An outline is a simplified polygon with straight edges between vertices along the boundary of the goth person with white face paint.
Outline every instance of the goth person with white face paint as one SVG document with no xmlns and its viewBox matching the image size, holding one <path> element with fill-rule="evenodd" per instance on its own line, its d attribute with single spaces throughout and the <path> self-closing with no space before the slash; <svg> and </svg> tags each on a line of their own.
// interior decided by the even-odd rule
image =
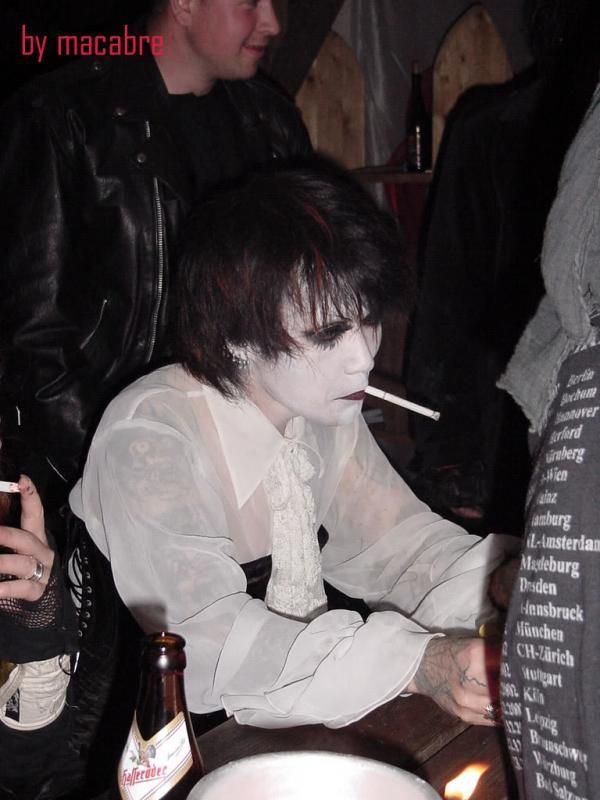
<svg viewBox="0 0 600 800">
<path fill-rule="evenodd" d="M 380 321 L 387 304 L 407 305 L 411 287 L 395 225 L 352 180 L 327 167 L 264 173 L 213 197 L 192 217 L 180 264 L 175 364 L 158 369 L 125 389 L 108 407 L 93 440 L 83 476 L 71 494 L 71 507 L 110 562 L 117 590 L 145 632 L 168 628 L 186 637 L 188 654 L 187 693 L 191 712 L 206 715 L 223 709 L 242 723 L 278 727 L 320 722 L 333 727 L 346 725 L 404 691 L 429 694 L 445 709 L 472 723 L 493 724 L 488 707 L 495 701 L 496 657 L 476 634 L 479 623 L 492 613 L 486 599 L 489 572 L 503 559 L 503 537 L 480 540 L 436 515 L 415 497 L 379 450 L 359 413 L 381 334 Z M 328 608 L 326 584 L 348 596 L 364 600 L 370 611 L 364 618 L 354 610 Z"/>
</svg>

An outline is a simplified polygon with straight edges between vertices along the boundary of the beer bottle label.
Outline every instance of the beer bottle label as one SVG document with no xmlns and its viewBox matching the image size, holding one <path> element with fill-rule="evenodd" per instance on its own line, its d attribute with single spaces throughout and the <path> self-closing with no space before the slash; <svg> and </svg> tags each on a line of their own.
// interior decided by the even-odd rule
<svg viewBox="0 0 600 800">
<path fill-rule="evenodd" d="M 182 778 L 192 766 L 193 760 L 184 715 L 181 711 L 172 721 L 147 741 L 140 734 L 135 715 L 128 738 L 118 769 L 118 782 L 120 795 L 123 800 L 158 800 L 168 793 Z"/>
</svg>

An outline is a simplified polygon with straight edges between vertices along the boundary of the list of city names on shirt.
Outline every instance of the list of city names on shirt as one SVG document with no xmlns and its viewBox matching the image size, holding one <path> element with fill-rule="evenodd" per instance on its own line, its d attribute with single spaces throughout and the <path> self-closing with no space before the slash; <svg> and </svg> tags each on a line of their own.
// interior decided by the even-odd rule
<svg viewBox="0 0 600 800">
<path fill-rule="evenodd" d="M 581 508 L 592 485 L 588 477 L 596 471 L 598 456 L 594 448 L 600 424 L 600 395 L 595 365 L 599 352 L 597 347 L 572 356 L 563 369 L 558 393 L 553 405 L 551 420 L 538 458 L 530 492 L 526 538 L 518 580 L 519 612 L 509 620 L 502 671 L 502 699 L 508 743 L 516 767 L 526 770 L 528 787 L 535 775 L 535 797 L 552 797 L 566 800 L 597 800 L 586 795 L 587 754 L 583 752 L 568 720 L 578 713 L 575 707 L 575 685 L 585 665 L 578 663 L 579 644 L 586 612 L 583 606 L 582 582 L 584 569 L 598 569 L 600 548 L 599 527 L 589 530 L 589 515 L 582 519 Z"/>
</svg>

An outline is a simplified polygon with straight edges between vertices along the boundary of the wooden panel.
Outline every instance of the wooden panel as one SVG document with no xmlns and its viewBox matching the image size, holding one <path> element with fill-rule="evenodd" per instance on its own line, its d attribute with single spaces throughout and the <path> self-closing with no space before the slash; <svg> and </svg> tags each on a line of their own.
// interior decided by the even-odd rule
<svg viewBox="0 0 600 800">
<path fill-rule="evenodd" d="M 272 77 L 293 96 L 297 92 L 305 78 L 345 0 L 277 0 L 277 11 L 284 17 L 286 28 L 283 35 L 275 45 L 265 67 Z"/>
<path fill-rule="evenodd" d="M 347 168 L 351 169 L 364 165 L 364 80 L 361 67 L 352 50 L 338 34 L 330 31 L 296 98 L 314 147 L 318 151 L 333 158 Z"/>
<path fill-rule="evenodd" d="M 435 59 L 433 69 L 433 158 L 435 162 L 447 116 L 455 104 L 459 96 L 468 88 L 474 85 L 505 82 L 513 77 L 513 71 L 502 39 L 493 21 L 481 3 L 475 3 L 453 25 L 444 38 Z"/>
</svg>

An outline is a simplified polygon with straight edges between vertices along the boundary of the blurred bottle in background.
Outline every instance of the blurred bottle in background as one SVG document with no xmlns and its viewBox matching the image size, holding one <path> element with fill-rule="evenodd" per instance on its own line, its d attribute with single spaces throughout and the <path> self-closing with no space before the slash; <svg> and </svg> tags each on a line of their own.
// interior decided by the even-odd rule
<svg viewBox="0 0 600 800">
<path fill-rule="evenodd" d="M 419 63 L 415 60 L 412 64 L 412 83 L 407 112 L 406 125 L 407 151 L 407 171 L 412 172 L 423 172 L 431 169 L 432 157 L 432 129 L 431 118 L 426 109 L 422 91 L 422 75 Z"/>
</svg>

